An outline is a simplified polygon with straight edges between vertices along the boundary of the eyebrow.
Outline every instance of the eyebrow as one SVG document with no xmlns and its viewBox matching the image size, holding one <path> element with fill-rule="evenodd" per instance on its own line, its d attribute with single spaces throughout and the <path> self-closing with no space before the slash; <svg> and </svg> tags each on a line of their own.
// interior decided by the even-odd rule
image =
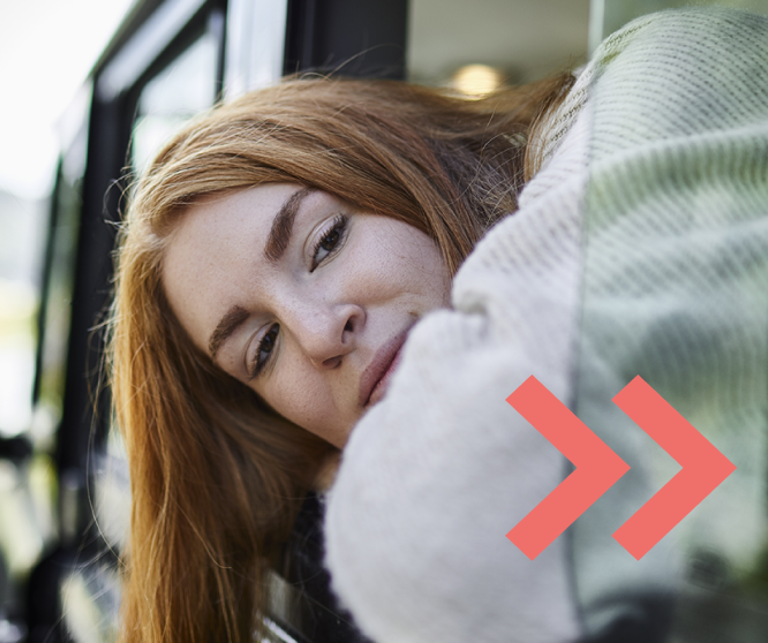
<svg viewBox="0 0 768 643">
<path fill-rule="evenodd" d="M 274 219 L 264 249 L 264 253 L 268 260 L 276 262 L 281 258 L 287 247 L 290 241 L 294 221 L 295 217 L 304 198 L 314 191 L 312 188 L 306 187 L 293 193 L 281 207 Z"/>
<path fill-rule="evenodd" d="M 289 244 L 294 220 L 303 199 L 315 190 L 305 187 L 295 192 L 284 202 L 273 221 L 264 250 L 265 256 L 272 262 L 278 261 Z M 209 339 L 209 352 L 213 360 L 214 359 L 222 343 L 249 318 L 249 313 L 239 306 L 235 305 L 222 317 Z"/>
<path fill-rule="evenodd" d="M 244 309 L 238 306 L 233 306 L 221 319 L 209 339 L 209 351 L 212 358 L 215 358 L 217 352 L 222 343 L 239 327 L 248 319 L 249 313 Z"/>
</svg>

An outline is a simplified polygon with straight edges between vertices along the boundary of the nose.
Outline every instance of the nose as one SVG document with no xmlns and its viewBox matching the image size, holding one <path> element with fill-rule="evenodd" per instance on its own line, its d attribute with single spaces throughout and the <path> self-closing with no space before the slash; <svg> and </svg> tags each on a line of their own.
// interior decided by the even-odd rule
<svg viewBox="0 0 768 643">
<path fill-rule="evenodd" d="M 329 369 L 337 367 L 345 356 L 354 350 L 357 338 L 365 321 L 365 312 L 360 306 L 353 304 L 328 304 L 324 302 L 306 303 L 293 307 L 293 311 L 282 321 L 288 326 L 288 330 L 294 337 L 304 355 L 318 368 Z"/>
</svg>

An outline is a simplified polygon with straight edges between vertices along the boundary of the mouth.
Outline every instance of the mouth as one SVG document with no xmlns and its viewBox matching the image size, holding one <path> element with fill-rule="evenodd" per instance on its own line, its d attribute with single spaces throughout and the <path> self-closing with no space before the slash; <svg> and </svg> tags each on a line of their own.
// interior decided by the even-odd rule
<svg viewBox="0 0 768 643">
<path fill-rule="evenodd" d="M 391 378 L 400 362 L 401 350 L 410 329 L 409 328 L 402 331 L 388 341 L 378 350 L 373 359 L 363 373 L 360 385 L 360 404 L 365 408 L 371 407 L 384 397 Z"/>
</svg>

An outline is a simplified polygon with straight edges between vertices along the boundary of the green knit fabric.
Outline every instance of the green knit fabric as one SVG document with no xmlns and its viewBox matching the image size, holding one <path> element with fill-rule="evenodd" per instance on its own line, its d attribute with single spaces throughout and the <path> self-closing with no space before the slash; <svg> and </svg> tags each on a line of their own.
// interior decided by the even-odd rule
<svg viewBox="0 0 768 643">
<path fill-rule="evenodd" d="M 748 622 L 758 617 L 714 592 L 703 599 L 702 592 L 745 591 L 744 602 L 752 601 L 768 541 L 768 265 L 768 20 L 748 13 L 712 10 L 692 10 L 647 16 L 606 41 L 596 53 L 590 96 L 592 127 L 583 234 L 584 272 L 575 404 L 581 418 L 621 455 L 639 463 L 577 523 L 574 532 L 577 585 L 592 629 L 599 629 L 606 619 L 605 610 L 595 606 L 609 594 L 636 591 L 638 570 L 653 562 L 628 560 L 610 535 L 681 468 L 620 411 L 605 404 L 637 374 L 642 377 L 737 466 L 737 470 L 678 525 L 649 555 L 660 566 L 678 567 L 679 586 L 665 588 L 681 596 L 672 626 L 684 640 L 696 640 L 689 623 L 719 640 L 731 640 L 732 619 Z M 629 503 L 630 489 L 646 489 Z"/>
<path fill-rule="evenodd" d="M 763 558 L 768 538 L 768 465 L 768 22 L 744 12 L 693 9 L 649 15 L 627 26 L 600 47 L 549 124 L 547 139 L 540 142 L 545 164 L 519 197 L 520 209 L 489 232 L 458 272 L 452 288 L 453 309 L 430 314 L 412 330 L 387 395 L 354 428 L 327 506 L 327 558 L 335 587 L 361 626 L 377 643 L 518 643 L 562 643 L 576 641 L 763 641 L 766 637 Z M 571 527 L 531 561 L 504 536 L 570 473 L 566 459 L 504 401 L 532 374 L 633 467 Z M 739 468 L 638 562 L 611 537 L 680 467 L 610 400 L 639 374 Z"/>
</svg>

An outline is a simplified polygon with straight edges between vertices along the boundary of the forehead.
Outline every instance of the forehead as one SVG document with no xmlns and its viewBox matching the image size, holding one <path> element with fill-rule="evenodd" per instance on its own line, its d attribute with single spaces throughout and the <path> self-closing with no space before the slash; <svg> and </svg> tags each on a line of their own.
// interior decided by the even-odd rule
<svg viewBox="0 0 768 643">
<path fill-rule="evenodd" d="M 275 214 L 290 196 L 299 189 L 298 185 L 281 183 L 264 185 L 218 194 L 204 196 L 186 209 L 172 234 L 172 244 L 177 245 L 202 240 L 198 237 L 209 238 L 211 242 L 237 236 L 237 232 L 247 228 L 263 228 L 268 231 Z"/>
<path fill-rule="evenodd" d="M 170 304 L 180 322 L 200 348 L 207 351 L 207 335 L 215 326 L 221 314 L 237 301 L 241 290 L 249 284 L 253 286 L 255 262 L 261 260 L 263 247 L 275 215 L 283 204 L 300 187 L 290 184 L 269 184 L 225 194 L 206 197 L 188 208 L 169 237 L 162 269 L 162 284 Z"/>
</svg>

